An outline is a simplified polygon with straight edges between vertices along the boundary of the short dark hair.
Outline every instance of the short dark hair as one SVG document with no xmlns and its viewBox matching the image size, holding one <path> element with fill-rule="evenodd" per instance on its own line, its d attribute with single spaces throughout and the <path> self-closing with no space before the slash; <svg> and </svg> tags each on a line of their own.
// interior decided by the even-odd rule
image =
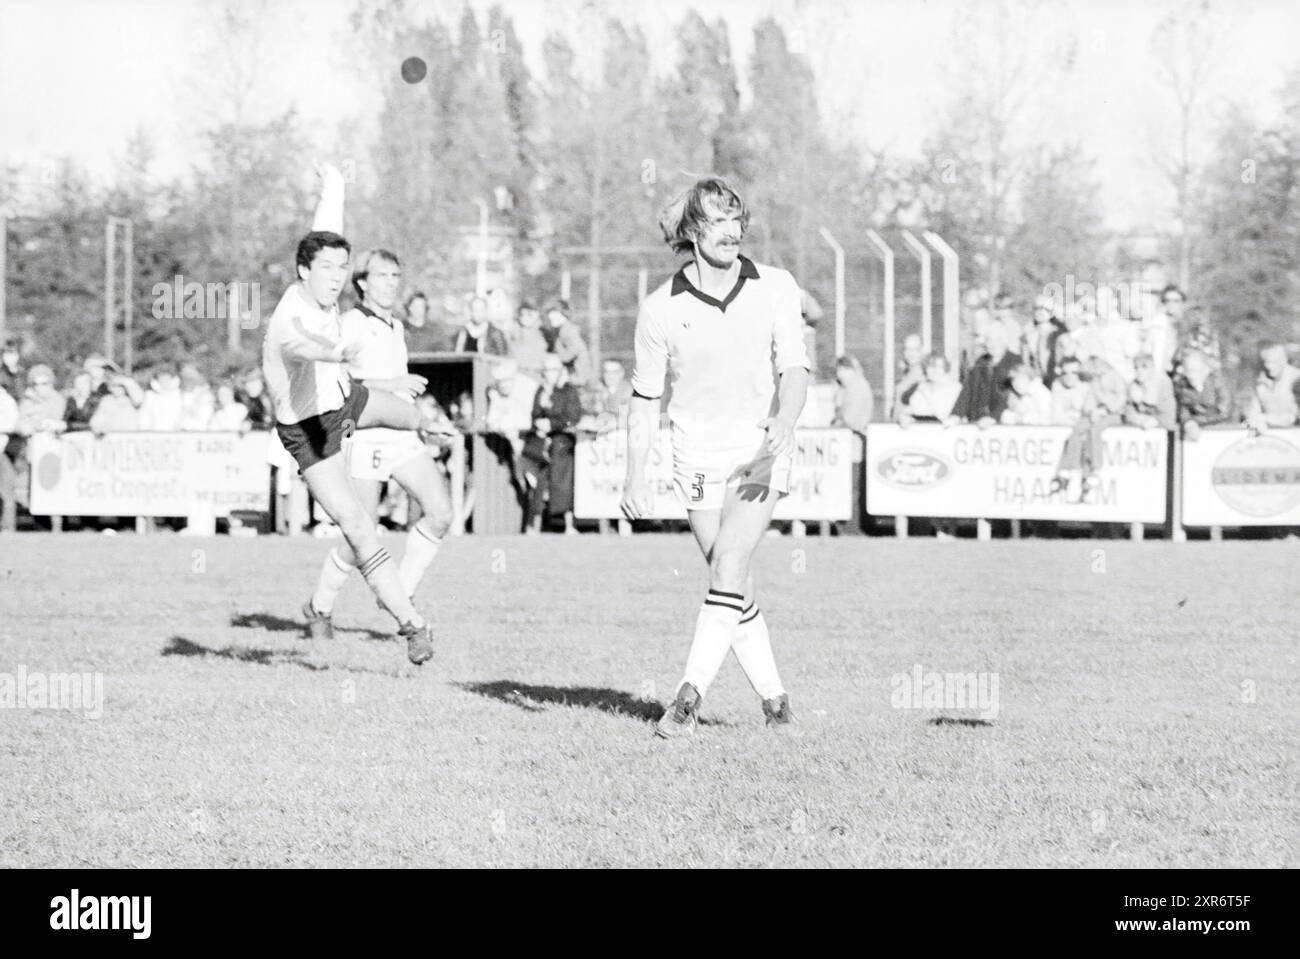
<svg viewBox="0 0 1300 959">
<path fill-rule="evenodd" d="M 521 313 L 525 311 L 530 311 L 537 312 L 538 309 L 531 301 L 525 300 L 519 304 L 517 313 Z"/>
<path fill-rule="evenodd" d="M 359 282 L 367 278 L 372 264 L 377 259 L 385 260 L 398 268 L 402 267 L 400 261 L 395 254 L 385 249 L 378 248 L 363 253 L 359 258 L 358 265 L 352 275 L 351 281 L 357 296 L 364 297 L 364 292 Z"/>
<path fill-rule="evenodd" d="M 298 268 L 310 269 L 316 255 L 323 249 L 342 249 L 350 255 L 351 251 L 350 243 L 340 234 L 330 231 L 313 231 L 303 236 L 298 245 L 296 255 L 296 264 Z"/>
<path fill-rule="evenodd" d="M 1176 293 L 1186 302 L 1186 296 L 1183 290 L 1176 284 L 1170 283 L 1160 291 L 1160 299 L 1162 303 L 1169 293 Z"/>
</svg>

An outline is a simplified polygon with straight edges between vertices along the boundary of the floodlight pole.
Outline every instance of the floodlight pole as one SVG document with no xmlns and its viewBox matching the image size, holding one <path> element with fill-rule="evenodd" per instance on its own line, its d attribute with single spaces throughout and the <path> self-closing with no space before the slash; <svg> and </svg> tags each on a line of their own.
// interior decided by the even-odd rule
<svg viewBox="0 0 1300 959">
<path fill-rule="evenodd" d="M 827 228 L 821 227 L 819 232 L 824 241 L 831 247 L 835 258 L 835 355 L 837 359 L 845 354 L 845 259 L 844 250 Z"/>
<path fill-rule="evenodd" d="M 944 292 L 943 314 L 944 320 L 944 351 L 953 369 L 957 368 L 960 358 L 959 327 L 960 306 L 959 293 L 959 257 L 955 250 L 934 231 L 924 231 L 923 236 L 944 260 L 943 278 Z"/>
<path fill-rule="evenodd" d="M 909 231 L 905 229 L 899 232 L 905 244 L 916 258 L 920 268 L 921 306 L 920 326 L 923 352 L 927 355 L 932 351 L 932 329 L 933 323 L 931 273 L 931 254 L 924 244 Z"/>
<path fill-rule="evenodd" d="M 873 252 L 882 263 L 883 269 L 883 290 L 884 328 L 883 399 L 887 414 L 893 416 L 893 403 L 895 368 L 895 268 L 893 251 L 876 230 L 868 229 L 865 234 Z"/>
<path fill-rule="evenodd" d="M 104 307 L 104 353 L 109 362 L 114 362 L 114 323 L 115 273 L 113 268 L 115 257 L 115 218 L 109 215 L 105 222 L 105 251 L 104 272 L 105 284 Z"/>
<path fill-rule="evenodd" d="M 6 336 L 6 325 L 7 251 L 8 210 L 0 205 L 0 346 L 4 343 Z"/>
</svg>

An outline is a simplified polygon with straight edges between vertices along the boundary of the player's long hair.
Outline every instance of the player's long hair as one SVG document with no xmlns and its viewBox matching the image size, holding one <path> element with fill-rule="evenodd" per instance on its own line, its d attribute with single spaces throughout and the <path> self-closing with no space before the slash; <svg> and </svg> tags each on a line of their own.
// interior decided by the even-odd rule
<svg viewBox="0 0 1300 959">
<path fill-rule="evenodd" d="M 742 197 L 726 180 L 718 176 L 709 176 L 698 181 L 672 200 L 661 213 L 658 223 L 665 239 L 675 253 L 686 253 L 692 251 L 695 238 L 708 223 L 708 213 L 704 207 L 705 198 L 711 199 L 727 213 L 740 213 L 742 235 L 748 228 L 750 212 Z"/>
<path fill-rule="evenodd" d="M 351 280 L 355 292 L 359 299 L 364 299 L 364 292 L 359 282 L 368 278 L 369 268 L 376 258 L 387 261 L 399 268 L 401 267 L 400 261 L 395 254 L 385 249 L 377 248 L 363 253 L 358 259 L 358 264 L 352 275 Z"/>
</svg>

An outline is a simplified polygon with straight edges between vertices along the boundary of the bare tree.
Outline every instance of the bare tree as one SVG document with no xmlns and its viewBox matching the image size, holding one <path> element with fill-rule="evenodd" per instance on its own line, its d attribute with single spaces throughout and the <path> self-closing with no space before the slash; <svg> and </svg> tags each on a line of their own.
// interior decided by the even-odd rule
<svg viewBox="0 0 1300 959">
<path fill-rule="evenodd" d="M 1170 8 L 1154 29 L 1150 43 L 1158 77 L 1174 99 L 1177 143 L 1171 153 L 1158 163 L 1175 192 L 1179 285 L 1185 290 L 1190 287 L 1193 237 L 1192 225 L 1196 204 L 1196 146 L 1201 120 L 1205 115 L 1216 69 L 1231 41 L 1231 34 L 1237 20 L 1219 0 L 1182 0 Z"/>
</svg>

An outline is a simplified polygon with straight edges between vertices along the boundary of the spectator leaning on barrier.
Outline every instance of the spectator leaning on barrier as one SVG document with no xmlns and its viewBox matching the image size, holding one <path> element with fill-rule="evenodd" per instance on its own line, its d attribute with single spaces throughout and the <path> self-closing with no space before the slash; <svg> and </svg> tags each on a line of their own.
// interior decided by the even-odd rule
<svg viewBox="0 0 1300 959">
<path fill-rule="evenodd" d="M 547 333 L 552 352 L 559 356 L 567 368 L 569 381 L 579 387 L 589 383 L 592 374 L 591 357 L 587 346 L 577 326 L 570 321 L 568 314 L 568 303 L 557 301 L 549 306 L 546 311 Z"/>
<path fill-rule="evenodd" d="M 1197 439 L 1202 428 L 1227 422 L 1230 417 L 1231 402 L 1227 388 L 1219 372 L 1213 368 L 1211 357 L 1194 348 L 1183 355 L 1179 369 L 1174 378 L 1174 390 L 1178 408 L 1178 421 L 1182 427 L 1184 436 L 1189 440 Z"/>
<path fill-rule="evenodd" d="M 30 368 L 27 375 L 28 388 L 18 406 L 19 418 L 17 432 L 24 436 L 31 436 L 38 433 L 62 433 L 67 428 L 64 418 L 65 398 L 58 393 L 52 369 L 42 363 Z"/>
<path fill-rule="evenodd" d="M 86 372 L 80 372 L 74 375 L 71 391 L 66 399 L 63 417 L 69 432 L 90 430 L 90 422 L 103 396 L 94 391 L 92 375 Z"/>
<path fill-rule="evenodd" d="M 1135 380 L 1127 387 L 1127 399 L 1122 414 L 1123 424 L 1143 428 L 1160 428 L 1171 431 L 1176 425 L 1177 410 L 1172 382 L 1168 376 L 1158 368 L 1154 357 L 1144 353 L 1134 359 Z"/>
<path fill-rule="evenodd" d="M 952 417 L 966 422 L 987 425 L 998 422 L 1006 405 L 1010 371 L 1021 362 L 1019 355 L 1008 350 L 1007 329 L 1002 323 L 990 323 L 985 333 L 985 352 L 973 365 L 966 378 L 952 412 Z"/>
<path fill-rule="evenodd" d="M 109 393 L 108 382 L 109 376 L 112 371 L 108 360 L 100 354 L 92 354 L 85 359 L 82 370 L 91 377 L 91 383 L 92 395 L 101 398 Z"/>
<path fill-rule="evenodd" d="M 950 419 L 953 407 L 963 387 L 952 373 L 951 365 L 946 356 L 940 353 L 933 353 L 923 361 L 924 380 L 911 391 L 906 401 L 896 409 L 896 418 L 899 423 L 906 426 L 914 422 L 946 422 Z"/>
<path fill-rule="evenodd" d="M 1082 379 L 1082 361 L 1076 356 L 1063 356 L 1059 362 L 1056 376 L 1051 389 L 1052 403 L 1051 424 L 1061 426 L 1074 426 L 1081 418 L 1089 393 L 1089 385 Z"/>
<path fill-rule="evenodd" d="M 1259 348 L 1260 368 L 1245 415 L 1245 423 L 1254 431 L 1295 426 L 1300 412 L 1297 395 L 1300 390 L 1300 370 L 1289 363 L 1285 345 L 1267 340 Z"/>
<path fill-rule="evenodd" d="M 163 364 L 156 369 L 151 379 L 149 388 L 145 393 L 140 409 L 139 428 L 146 431 L 157 431 L 174 432 L 180 430 L 185 414 L 178 373 L 174 364 Z"/>
<path fill-rule="evenodd" d="M 214 410 L 206 427 L 213 431 L 231 431 L 245 433 L 252 427 L 249 421 L 247 408 L 241 403 L 237 401 L 233 384 L 223 383 L 217 387 Z"/>
<path fill-rule="evenodd" d="M 99 437 L 112 432 L 127 432 L 140 430 L 140 418 L 139 409 L 143 402 L 143 393 L 133 379 L 123 374 L 115 374 L 107 379 L 108 394 L 101 399 L 89 423 L 91 431 Z"/>
<path fill-rule="evenodd" d="M 544 364 L 544 359 L 549 350 L 547 339 L 541 328 L 541 316 L 539 310 L 531 303 L 525 301 L 518 307 L 517 322 L 513 327 L 508 342 L 509 355 L 516 361 L 520 370 L 530 377 L 540 378 Z"/>
<path fill-rule="evenodd" d="M 1122 423 L 1122 412 L 1127 399 L 1126 382 L 1102 357 L 1093 356 L 1082 363 L 1081 375 L 1087 385 L 1087 393 L 1084 399 L 1081 414 L 1064 444 L 1057 473 L 1065 480 L 1073 474 L 1081 476 L 1080 499 L 1086 496 L 1093 484 L 1099 467 L 1103 430 Z"/>
<path fill-rule="evenodd" d="M 1035 368 L 1031 364 L 1021 363 L 1011 371 L 1007 405 L 1001 416 L 1000 422 L 1004 425 L 1031 425 L 1035 426 L 1050 425 L 1052 418 L 1052 395 Z"/>
<path fill-rule="evenodd" d="M 185 363 L 181 368 L 179 373 L 182 413 L 180 429 L 188 431 L 208 430 L 215 407 L 213 390 L 204 377 L 193 363 Z"/>
</svg>

